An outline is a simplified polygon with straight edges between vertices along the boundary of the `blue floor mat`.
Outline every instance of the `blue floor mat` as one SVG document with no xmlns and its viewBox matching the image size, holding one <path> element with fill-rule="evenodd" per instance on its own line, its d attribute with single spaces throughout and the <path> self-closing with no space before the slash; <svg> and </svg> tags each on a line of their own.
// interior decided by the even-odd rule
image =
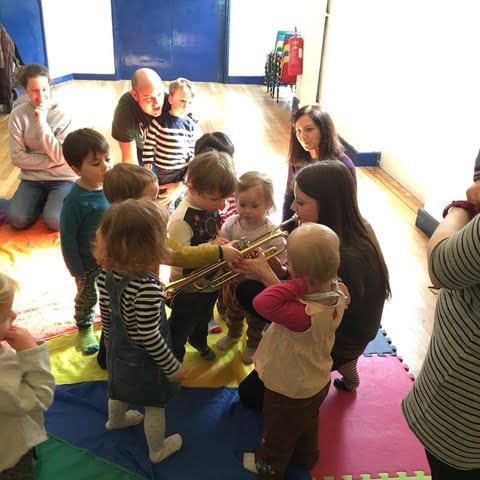
<svg viewBox="0 0 480 480">
<path fill-rule="evenodd" d="M 107 418 L 107 384 L 103 381 L 56 386 L 54 403 L 46 413 L 46 426 L 48 432 L 78 447 L 90 450 L 96 455 L 148 479 L 168 480 L 217 479 L 256 480 L 258 476 L 245 470 L 242 465 L 243 453 L 254 449 L 258 444 L 261 428 L 261 416 L 242 407 L 238 399 L 237 390 L 232 388 L 193 388 L 183 387 L 179 394 L 168 404 L 166 412 L 167 424 L 167 435 L 177 432 L 183 436 L 183 448 L 178 452 L 157 465 L 150 463 L 142 424 L 126 429 L 107 431 L 104 426 Z M 311 480 L 310 474 L 305 469 L 290 466 L 285 480 Z"/>
<path fill-rule="evenodd" d="M 396 347 L 391 344 L 391 340 L 388 337 L 386 331 L 382 329 L 379 329 L 376 336 L 373 340 L 369 342 L 363 354 L 365 356 L 372 356 L 370 355 L 375 354 L 379 356 L 383 356 L 387 354 L 395 356 L 397 355 L 397 351 Z"/>
</svg>

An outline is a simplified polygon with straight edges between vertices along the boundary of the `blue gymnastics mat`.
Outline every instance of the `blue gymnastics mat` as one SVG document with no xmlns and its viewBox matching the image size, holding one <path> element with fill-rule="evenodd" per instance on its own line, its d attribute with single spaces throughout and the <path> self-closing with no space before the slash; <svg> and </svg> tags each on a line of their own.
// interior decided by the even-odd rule
<svg viewBox="0 0 480 480">
<path fill-rule="evenodd" d="M 97 381 L 57 386 L 54 403 L 46 413 L 46 423 L 47 431 L 79 448 L 86 449 L 99 457 L 147 479 L 164 480 L 218 479 L 257 480 L 258 476 L 244 469 L 242 465 L 243 453 L 254 449 L 258 444 L 262 425 L 261 415 L 248 410 L 240 405 L 236 388 L 205 388 L 183 387 L 178 395 L 168 404 L 166 409 L 167 435 L 177 432 L 183 436 L 183 448 L 159 464 L 152 464 L 149 460 L 143 427 L 143 423 L 126 429 L 107 431 L 104 426 L 107 418 L 107 385 L 105 381 Z M 311 480 L 308 470 L 290 465 L 285 480 Z"/>
</svg>

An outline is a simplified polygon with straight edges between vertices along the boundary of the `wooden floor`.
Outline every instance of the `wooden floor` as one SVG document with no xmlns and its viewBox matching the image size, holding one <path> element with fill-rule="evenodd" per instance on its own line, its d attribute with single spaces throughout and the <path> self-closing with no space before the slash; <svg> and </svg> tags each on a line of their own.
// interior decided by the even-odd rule
<svg viewBox="0 0 480 480">
<path fill-rule="evenodd" d="M 417 210 L 422 206 L 420 202 L 382 170 L 375 167 L 362 167 L 357 169 L 359 202 L 362 213 L 372 225 L 377 234 L 389 267 L 392 290 L 392 299 L 385 307 L 382 325 L 413 374 L 418 373 L 425 354 L 432 328 L 435 297 L 428 289 L 429 282 L 426 265 L 426 236 L 414 226 Z M 270 174 L 274 182 L 277 207 L 281 210 L 283 191 L 287 172 L 286 161 L 290 131 L 291 101 L 289 88 L 280 92 L 280 103 L 271 99 L 262 85 L 229 85 L 213 83 L 197 83 L 199 92 L 195 101 L 195 113 L 204 132 L 218 130 L 223 131 L 231 137 L 236 149 L 235 162 L 239 174 L 249 170 L 260 170 Z M 118 147 L 111 137 L 110 128 L 114 107 L 119 96 L 130 87 L 128 81 L 72 81 L 54 87 L 54 96 L 72 115 L 75 126 L 96 128 L 106 136 L 111 146 L 112 159 L 116 163 L 121 158 Z M 10 197 L 16 189 L 18 170 L 12 166 L 9 159 L 7 134 L 8 115 L 0 114 L 0 197 Z M 278 223 L 281 214 L 277 210 L 273 220 Z"/>
</svg>

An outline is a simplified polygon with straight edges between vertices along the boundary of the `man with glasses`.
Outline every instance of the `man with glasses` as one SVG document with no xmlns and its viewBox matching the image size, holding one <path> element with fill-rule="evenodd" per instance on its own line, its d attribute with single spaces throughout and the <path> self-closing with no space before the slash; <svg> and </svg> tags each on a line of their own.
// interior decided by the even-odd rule
<svg viewBox="0 0 480 480">
<path fill-rule="evenodd" d="M 135 71 L 131 79 L 131 90 L 121 96 L 115 110 L 112 125 L 112 137 L 118 141 L 122 156 L 122 163 L 142 164 L 142 153 L 146 131 L 152 119 L 159 116 L 164 109 L 168 111 L 170 107 L 168 100 L 164 93 L 164 87 L 161 78 L 154 70 L 147 68 L 142 68 Z"/>
</svg>

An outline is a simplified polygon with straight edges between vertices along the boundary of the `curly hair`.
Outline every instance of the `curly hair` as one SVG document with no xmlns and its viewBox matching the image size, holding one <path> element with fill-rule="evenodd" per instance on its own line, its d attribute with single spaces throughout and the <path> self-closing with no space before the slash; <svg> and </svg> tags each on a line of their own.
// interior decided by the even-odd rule
<svg viewBox="0 0 480 480">
<path fill-rule="evenodd" d="M 106 270 L 113 270 L 123 275 L 142 276 L 157 269 L 160 264 L 169 262 L 170 251 L 166 243 L 167 213 L 151 200 L 143 199 L 129 199 L 124 201 L 113 203 L 109 209 L 104 213 L 97 231 L 93 252 L 98 263 Z"/>
</svg>

